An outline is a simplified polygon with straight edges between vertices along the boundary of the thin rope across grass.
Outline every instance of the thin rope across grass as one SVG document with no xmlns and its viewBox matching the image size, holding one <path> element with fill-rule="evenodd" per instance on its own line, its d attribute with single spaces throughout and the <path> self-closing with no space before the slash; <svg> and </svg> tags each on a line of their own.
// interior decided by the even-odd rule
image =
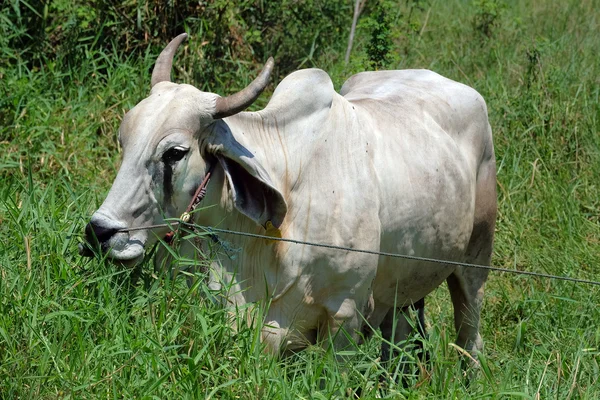
<svg viewBox="0 0 600 400">
<path fill-rule="evenodd" d="M 264 235 L 212 227 L 175 221 L 174 222 L 143 227 L 125 229 L 121 229 L 120 232 L 125 232 L 166 227 L 171 227 L 175 225 L 181 224 L 193 229 L 200 229 L 209 234 L 221 233 L 270 240 L 317 247 L 360 253 L 396 258 L 450 265 L 472 268 L 476 268 L 499 272 L 550 279 L 560 280 L 584 284 L 600 286 L 600 282 L 591 280 L 534 272 L 517 270 L 498 267 L 446 260 L 442 260 L 424 257 L 414 256 L 396 253 L 383 252 L 363 249 L 359 249 L 342 246 L 304 241 L 292 239 L 275 237 Z"/>
</svg>

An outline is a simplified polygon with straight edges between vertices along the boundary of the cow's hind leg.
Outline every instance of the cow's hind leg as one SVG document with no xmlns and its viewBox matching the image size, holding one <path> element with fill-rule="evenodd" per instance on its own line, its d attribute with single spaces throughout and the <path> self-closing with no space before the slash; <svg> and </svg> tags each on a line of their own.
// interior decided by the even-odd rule
<svg viewBox="0 0 600 400">
<path fill-rule="evenodd" d="M 413 304 L 412 307 L 416 312 L 416 327 L 419 337 L 416 343 L 421 360 L 427 362 L 429 361 L 429 355 L 425 348 L 424 342 L 428 337 L 425 324 L 425 298 L 423 298 Z"/>
<path fill-rule="evenodd" d="M 391 344 L 398 344 L 410 338 L 411 334 L 416 332 L 418 335 L 415 342 L 417 352 L 422 360 L 427 360 L 428 358 L 424 351 L 424 344 L 423 340 L 427 338 L 424 313 L 425 305 L 424 297 L 416 302 L 409 306 L 398 308 L 396 314 L 393 313 L 393 308 L 387 313 L 380 327 L 384 341 L 382 345 L 382 360 L 387 361 L 392 357 Z M 417 314 L 415 320 L 413 321 L 410 314 L 411 309 Z"/>
<path fill-rule="evenodd" d="M 483 350 L 483 342 L 479 331 L 481 306 L 483 301 L 484 285 L 488 275 L 488 270 L 470 267 L 459 267 L 447 280 L 454 308 L 454 315 L 457 338 L 456 344 L 468 352 L 476 359 L 477 352 Z M 477 180 L 475 214 L 474 224 L 466 255 L 465 262 L 475 264 L 490 265 L 497 207 L 496 202 L 496 177 L 493 153 L 490 158 L 480 166 Z"/>
<path fill-rule="evenodd" d="M 471 269 L 460 269 L 446 279 L 449 287 L 454 309 L 454 318 L 457 335 L 456 344 L 460 347 L 465 350 L 475 359 L 477 358 L 477 353 L 483 349 L 483 341 L 479 332 L 480 316 L 481 307 L 483 299 L 484 283 L 486 279 L 487 271 L 474 271 Z"/>
<path fill-rule="evenodd" d="M 381 361 L 387 364 L 394 356 L 394 348 L 399 346 L 408 339 L 412 331 L 412 323 L 408 312 L 408 308 L 396 308 L 392 307 L 384 318 L 380 326 L 383 342 L 382 341 Z"/>
<path fill-rule="evenodd" d="M 392 367 L 391 361 L 395 356 L 396 350 L 399 349 L 413 354 L 421 361 L 427 362 L 428 356 L 424 349 L 424 341 L 427 335 L 425 330 L 424 311 L 424 298 L 409 306 L 398 308 L 391 307 L 380 325 L 383 340 L 381 358 L 382 363 L 388 367 Z M 404 354 L 399 360 L 402 376 L 403 385 L 407 386 L 409 381 L 408 376 L 415 371 L 415 362 L 409 359 L 413 357 L 406 357 Z M 411 314 L 416 314 L 414 320 Z M 411 335 L 414 341 L 411 341 Z"/>
</svg>

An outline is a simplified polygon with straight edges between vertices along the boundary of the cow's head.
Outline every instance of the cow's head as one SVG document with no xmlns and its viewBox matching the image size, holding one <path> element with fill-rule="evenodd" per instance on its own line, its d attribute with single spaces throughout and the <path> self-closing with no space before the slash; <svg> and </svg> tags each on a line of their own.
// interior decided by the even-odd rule
<svg viewBox="0 0 600 400">
<path fill-rule="evenodd" d="M 212 93 L 203 92 L 190 85 L 171 83 L 170 76 L 174 53 L 187 35 L 183 33 L 169 43 L 158 58 L 152 75 L 150 96 L 143 100 L 125 115 L 119 130 L 119 138 L 123 151 L 123 161 L 109 194 L 99 209 L 95 212 L 86 228 L 86 240 L 91 244 L 99 245 L 110 259 L 128 264 L 135 263 L 143 258 L 145 247 L 156 241 L 156 237 L 168 232 L 169 228 L 123 231 L 124 229 L 141 228 L 162 223 L 169 218 L 177 218 L 185 209 L 210 167 L 214 165 L 222 169 L 233 204 L 239 211 L 263 226 L 269 221 L 276 226 L 280 226 L 286 211 L 286 205 L 280 193 L 275 189 L 263 167 L 253 159 L 252 154 L 233 139 L 226 123 L 220 119 L 239 113 L 253 103 L 267 85 L 274 61 L 270 59 L 261 73 L 248 87 L 233 95 L 224 98 Z M 92 255 L 85 245 L 79 251 L 84 255 Z"/>
</svg>

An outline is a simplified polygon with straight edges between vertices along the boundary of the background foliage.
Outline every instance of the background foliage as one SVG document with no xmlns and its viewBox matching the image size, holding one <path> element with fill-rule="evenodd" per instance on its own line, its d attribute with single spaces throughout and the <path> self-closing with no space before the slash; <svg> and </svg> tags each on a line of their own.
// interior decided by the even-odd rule
<svg viewBox="0 0 600 400">
<path fill-rule="evenodd" d="M 81 260 L 75 247 L 89 214 L 101 203 L 116 173 L 119 157 L 116 129 L 123 114 L 148 93 L 150 72 L 156 55 L 173 36 L 185 30 L 192 37 L 176 55 L 174 79 L 227 95 L 248 84 L 269 55 L 275 56 L 278 68 L 274 83 L 296 68 L 317 66 L 329 72 L 338 88 L 352 73 L 367 69 L 428 68 L 476 88 L 487 100 L 498 160 L 499 215 L 493 264 L 503 267 L 597 279 L 600 259 L 600 121 L 600 43 L 597 39 L 600 18 L 595 0 L 538 1 L 462 0 L 368 0 L 359 22 L 352 57 L 347 65 L 342 62 L 352 18 L 352 0 L 263 1 L 259 0 L 159 1 L 146 0 L 34 1 L 7 0 L 0 7 L 0 398 L 338 398 L 361 391 L 363 398 L 600 398 L 600 333 L 599 288 L 492 273 L 487 288 L 481 331 L 486 342 L 481 369 L 467 386 L 457 362 L 448 292 L 442 287 L 427 298 L 427 316 L 431 334 L 427 344 L 432 356 L 429 365 L 413 360 L 415 371 L 406 388 L 390 379 L 380 386 L 380 378 L 399 372 L 386 370 L 377 362 L 378 337 L 340 356 L 348 363 L 337 363 L 329 351 L 313 347 L 283 361 L 262 354 L 257 329 L 241 324 L 236 332 L 228 327 L 233 315 L 213 305 L 201 280 L 189 288 L 182 279 L 144 269 L 144 279 L 132 287 L 128 272 L 96 260 Z M 255 105 L 261 108 L 270 96 L 267 92 Z"/>
</svg>

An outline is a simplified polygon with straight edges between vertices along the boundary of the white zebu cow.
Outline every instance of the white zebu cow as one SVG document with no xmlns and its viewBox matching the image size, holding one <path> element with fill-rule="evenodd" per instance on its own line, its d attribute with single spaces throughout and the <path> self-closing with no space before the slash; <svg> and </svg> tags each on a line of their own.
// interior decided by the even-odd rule
<svg viewBox="0 0 600 400">
<path fill-rule="evenodd" d="M 280 83 L 264 111 L 241 112 L 256 99 L 267 83 L 272 65 L 271 59 L 259 77 L 243 91 L 227 98 L 169 81 L 173 55 L 186 35 L 176 37 L 159 56 L 152 78 L 152 93 L 127 113 L 119 130 L 124 159 L 110 193 L 87 227 L 88 236 L 96 236 L 111 259 L 133 263 L 143 258 L 144 250 L 169 229 L 117 231 L 147 226 L 180 216 L 211 166 L 215 167 L 203 206 L 214 206 L 195 215 L 196 223 L 252 233 L 278 232 L 285 238 L 372 250 L 488 265 L 491 257 L 496 211 L 496 175 L 492 138 L 484 100 L 475 90 L 426 70 L 367 72 L 352 76 L 337 94 L 327 73 L 313 68 L 292 73 Z M 397 310 L 422 298 L 446 280 L 451 292 L 459 345 L 474 354 L 484 345 L 478 332 L 481 306 L 487 271 L 236 236 L 223 236 L 241 252 L 233 259 L 222 257 L 211 265 L 210 286 L 230 285 L 226 300 L 240 305 L 252 302 L 269 302 L 262 339 L 273 352 L 303 347 L 343 328 L 354 337 L 366 325 L 382 329 L 384 337 L 403 340 L 411 329 L 402 317 L 394 333 L 391 326 Z M 342 347 L 347 340 L 347 335 L 335 335 L 335 346 Z M 194 246 L 189 242 L 182 247 L 193 257 Z"/>
</svg>

